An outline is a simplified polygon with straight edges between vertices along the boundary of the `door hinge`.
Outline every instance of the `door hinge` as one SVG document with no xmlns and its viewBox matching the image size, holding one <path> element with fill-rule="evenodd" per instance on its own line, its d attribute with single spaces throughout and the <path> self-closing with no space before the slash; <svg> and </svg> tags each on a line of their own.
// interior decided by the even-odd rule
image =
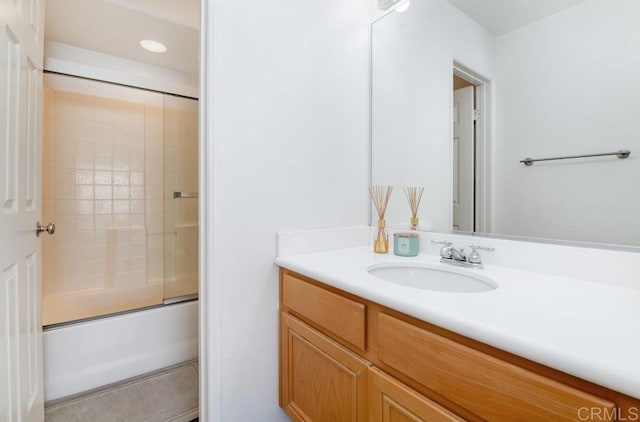
<svg viewBox="0 0 640 422">
<path fill-rule="evenodd" d="M 478 109 L 474 109 L 473 112 L 473 120 L 476 121 L 480 119 L 480 110 Z"/>
</svg>

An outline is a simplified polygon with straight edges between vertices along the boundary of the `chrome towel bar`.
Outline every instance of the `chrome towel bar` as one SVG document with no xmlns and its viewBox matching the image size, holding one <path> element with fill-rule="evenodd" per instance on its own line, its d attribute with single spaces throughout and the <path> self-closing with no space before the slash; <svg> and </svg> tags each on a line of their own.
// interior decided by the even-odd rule
<svg viewBox="0 0 640 422">
<path fill-rule="evenodd" d="M 587 154 L 568 156 L 564 156 L 545 158 L 541 158 L 535 159 L 528 157 L 523 160 L 519 161 L 527 166 L 531 166 L 534 162 L 541 161 L 560 160 L 567 159 L 571 159 L 592 157 L 607 156 L 614 155 L 621 159 L 627 158 L 631 153 L 629 150 L 624 149 L 614 152 Z"/>
<path fill-rule="evenodd" d="M 173 198 L 176 199 L 196 198 L 198 198 L 198 193 L 196 192 L 184 192 L 176 191 L 174 192 L 173 193 Z"/>
</svg>

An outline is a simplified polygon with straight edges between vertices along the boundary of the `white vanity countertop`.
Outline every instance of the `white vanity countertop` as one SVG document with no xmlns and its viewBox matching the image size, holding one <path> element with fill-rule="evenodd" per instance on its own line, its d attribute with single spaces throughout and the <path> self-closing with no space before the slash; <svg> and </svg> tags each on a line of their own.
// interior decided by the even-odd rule
<svg viewBox="0 0 640 422">
<path fill-rule="evenodd" d="M 448 266 L 439 262 L 439 256 L 421 255 L 415 258 L 404 258 L 391 254 L 379 255 L 372 252 L 370 247 L 359 247 L 276 258 L 276 264 L 345 291 L 479 341 L 636 398 L 640 398 L 640 290 L 510 269 L 492 266 L 479 270 L 468 269 L 493 279 L 499 286 L 496 290 L 478 293 L 455 293 L 432 291 L 403 286 L 381 280 L 369 274 L 367 268 L 375 264 L 396 262 L 419 263 Z"/>
</svg>

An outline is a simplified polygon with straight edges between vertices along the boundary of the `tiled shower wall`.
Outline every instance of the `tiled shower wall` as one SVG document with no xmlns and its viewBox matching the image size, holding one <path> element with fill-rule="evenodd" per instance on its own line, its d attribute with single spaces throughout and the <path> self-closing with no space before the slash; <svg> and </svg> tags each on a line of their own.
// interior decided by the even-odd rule
<svg viewBox="0 0 640 422">
<path fill-rule="evenodd" d="M 163 147 L 164 115 L 162 94 L 64 76 L 47 74 L 45 78 L 45 104 L 43 166 L 43 221 L 56 223 L 56 234 L 43 237 L 43 321 L 45 325 L 158 304 L 163 302 L 163 236 L 163 190 L 164 174 Z"/>
</svg>

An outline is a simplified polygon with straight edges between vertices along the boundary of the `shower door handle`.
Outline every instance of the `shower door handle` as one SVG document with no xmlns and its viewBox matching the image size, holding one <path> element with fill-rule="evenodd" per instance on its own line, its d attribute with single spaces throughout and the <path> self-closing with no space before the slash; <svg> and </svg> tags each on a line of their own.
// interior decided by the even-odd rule
<svg viewBox="0 0 640 422">
<path fill-rule="evenodd" d="M 50 223 L 46 226 L 41 226 L 39 220 L 36 224 L 36 234 L 38 238 L 42 232 L 46 232 L 50 235 L 54 234 L 55 232 L 55 224 L 51 223 Z"/>
</svg>

